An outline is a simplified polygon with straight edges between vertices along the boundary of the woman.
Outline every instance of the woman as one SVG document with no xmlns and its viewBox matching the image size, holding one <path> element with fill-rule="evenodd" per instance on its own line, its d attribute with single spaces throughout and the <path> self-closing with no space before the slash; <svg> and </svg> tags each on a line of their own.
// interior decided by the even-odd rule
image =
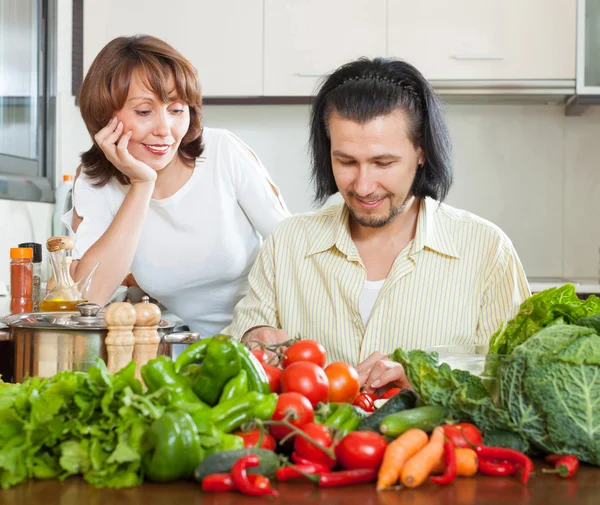
<svg viewBox="0 0 600 505">
<path fill-rule="evenodd" d="M 104 47 L 91 66 L 81 87 L 80 104 L 82 116 L 94 143 L 82 156 L 81 170 L 74 186 L 74 209 L 62 219 L 76 230 L 72 277 L 76 280 L 86 275 L 99 263 L 88 299 L 103 305 L 131 272 L 139 286 L 204 337 L 217 333 L 231 321 L 234 305 L 248 292 L 247 275 L 258 253 L 261 241 L 289 212 L 264 167 L 252 151 L 228 131 L 203 128 L 201 124 L 201 92 L 195 69 L 181 54 L 161 40 L 148 36 L 118 37 Z"/>
</svg>

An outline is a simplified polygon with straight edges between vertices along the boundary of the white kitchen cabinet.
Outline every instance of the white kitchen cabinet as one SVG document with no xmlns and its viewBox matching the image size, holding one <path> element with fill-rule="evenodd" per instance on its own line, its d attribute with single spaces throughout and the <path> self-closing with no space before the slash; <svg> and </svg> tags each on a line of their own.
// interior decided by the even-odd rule
<svg viewBox="0 0 600 505">
<path fill-rule="evenodd" d="M 385 26 L 386 0 L 269 0 L 265 0 L 264 33 L 264 95 L 269 96 L 309 96 L 313 94 L 320 77 L 334 70 L 342 64 L 362 56 L 385 56 L 386 40 Z"/>
<path fill-rule="evenodd" d="M 413 64 L 430 80 L 556 80 L 575 79 L 576 41 L 576 0 L 388 0 L 388 55 L 404 59 Z"/>
<path fill-rule="evenodd" d="M 122 35 L 147 34 L 163 39 L 180 51 L 197 68 L 204 96 L 258 96 L 262 94 L 262 73 L 263 0 L 171 0 L 167 2 L 156 0 L 137 2 L 126 0 L 86 0 L 84 6 L 84 70 L 88 69 L 93 59 L 105 44 L 114 38 Z"/>
</svg>

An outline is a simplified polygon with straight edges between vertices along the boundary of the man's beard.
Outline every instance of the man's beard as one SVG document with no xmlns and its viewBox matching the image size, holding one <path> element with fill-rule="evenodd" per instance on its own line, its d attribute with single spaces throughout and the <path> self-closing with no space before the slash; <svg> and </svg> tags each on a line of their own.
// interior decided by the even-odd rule
<svg viewBox="0 0 600 505">
<path fill-rule="evenodd" d="M 400 205 L 390 205 L 390 211 L 388 215 L 383 217 L 377 217 L 361 216 L 356 213 L 352 207 L 346 204 L 353 219 L 361 226 L 372 228 L 381 228 L 393 221 L 396 217 L 404 212 L 408 206 L 413 195 L 411 191 Z M 349 193 L 349 196 L 356 198 L 355 193 Z"/>
</svg>

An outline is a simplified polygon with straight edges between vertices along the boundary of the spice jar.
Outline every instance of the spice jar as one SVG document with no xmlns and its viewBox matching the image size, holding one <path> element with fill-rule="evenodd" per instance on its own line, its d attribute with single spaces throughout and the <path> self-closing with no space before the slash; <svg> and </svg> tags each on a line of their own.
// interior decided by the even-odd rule
<svg viewBox="0 0 600 505">
<path fill-rule="evenodd" d="M 31 248 L 33 251 L 33 257 L 32 261 L 33 267 L 33 290 L 32 294 L 33 302 L 33 311 L 37 312 L 39 309 L 41 298 L 41 275 L 42 253 L 42 245 L 38 243 L 30 242 L 26 243 L 22 243 L 17 246 L 20 248 Z"/>
<path fill-rule="evenodd" d="M 33 312 L 33 263 L 32 265 L 33 251 L 31 248 L 10 248 L 11 268 L 11 298 L 10 311 L 12 314 L 29 312 Z"/>
</svg>

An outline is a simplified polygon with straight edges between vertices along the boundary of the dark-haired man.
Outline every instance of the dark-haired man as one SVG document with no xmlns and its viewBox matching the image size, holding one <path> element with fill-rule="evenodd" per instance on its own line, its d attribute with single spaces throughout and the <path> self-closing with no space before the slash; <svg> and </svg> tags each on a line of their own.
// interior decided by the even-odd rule
<svg viewBox="0 0 600 505">
<path fill-rule="evenodd" d="M 369 392 L 407 383 L 401 366 L 386 357 L 396 348 L 425 348 L 436 345 L 485 343 L 502 322 L 514 316 L 522 302 L 530 293 L 521 263 L 510 240 L 498 227 L 472 214 L 441 204 L 452 183 L 450 143 L 442 106 L 429 84 L 415 68 L 402 61 L 382 59 L 361 59 L 341 67 L 325 80 L 313 104 L 311 126 L 312 174 L 318 201 L 339 191 L 345 202 L 312 214 L 296 216 L 284 221 L 266 240 L 249 276 L 251 291 L 236 307 L 232 325 L 224 331 L 241 339 L 277 343 L 296 336 L 318 340 L 325 346 L 329 361 L 344 361 L 357 367 L 363 388 Z"/>
</svg>

